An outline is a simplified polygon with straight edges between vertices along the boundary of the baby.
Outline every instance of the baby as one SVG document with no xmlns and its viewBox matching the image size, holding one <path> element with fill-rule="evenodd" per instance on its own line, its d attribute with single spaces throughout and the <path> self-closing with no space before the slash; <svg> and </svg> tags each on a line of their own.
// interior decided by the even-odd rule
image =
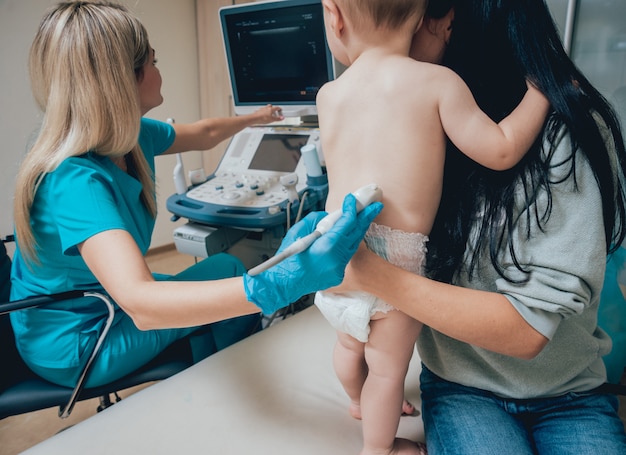
<svg viewBox="0 0 626 455">
<path fill-rule="evenodd" d="M 365 237 L 369 248 L 392 263 L 417 274 L 423 274 L 427 240 L 439 205 L 445 156 L 446 137 L 472 159 L 494 170 L 510 169 L 523 157 L 538 135 L 547 115 L 549 103 L 539 91 L 529 84 L 527 94 L 511 115 L 497 124 L 481 111 L 461 78 L 447 68 L 413 60 L 408 56 L 413 35 L 421 24 L 427 0 L 322 0 L 328 44 L 335 58 L 348 67 L 340 77 L 322 87 L 317 97 L 320 130 L 329 179 L 329 191 L 326 208 L 329 212 L 339 208 L 344 195 L 372 182 L 382 187 L 384 208 Z M 404 380 L 421 324 L 372 295 L 364 293 L 337 294 L 321 292 L 316 295 L 316 305 L 339 332 L 334 354 L 335 371 L 351 401 L 350 412 L 356 418 L 362 419 L 364 444 L 362 454 L 424 454 L 424 446 L 395 437 L 403 405 Z"/>
</svg>

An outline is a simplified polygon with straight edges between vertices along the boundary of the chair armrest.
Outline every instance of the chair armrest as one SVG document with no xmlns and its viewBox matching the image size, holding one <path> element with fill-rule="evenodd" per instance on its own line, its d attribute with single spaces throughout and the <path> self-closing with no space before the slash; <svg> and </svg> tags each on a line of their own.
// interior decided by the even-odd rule
<svg viewBox="0 0 626 455">
<path fill-rule="evenodd" d="M 79 298 L 85 296 L 88 291 L 72 290 L 74 291 L 70 291 L 44 296 L 34 296 L 19 300 L 16 301 L 4 302 L 0 304 L 0 315 L 7 314 L 15 311 L 37 307 L 64 300 Z"/>
<path fill-rule="evenodd" d="M 7 314 L 16 311 L 43 306 L 51 303 L 84 297 L 91 297 L 99 299 L 107 308 L 107 317 L 93 350 L 82 371 L 67 404 L 59 410 L 59 417 L 64 419 L 69 416 L 83 388 L 93 363 L 98 354 L 105 339 L 112 325 L 115 313 L 115 308 L 109 297 L 99 292 L 75 290 L 44 296 L 35 296 L 16 301 L 0 303 L 0 315 Z"/>
<path fill-rule="evenodd" d="M 93 362 L 99 353 L 101 347 L 113 323 L 115 311 L 114 305 L 106 295 L 96 292 L 84 291 L 84 297 L 93 297 L 97 298 L 103 302 L 107 308 L 108 312 L 107 318 L 101 332 L 96 344 L 86 364 L 85 365 L 72 394 L 66 406 L 59 410 L 59 417 L 63 419 L 67 418 L 71 413 L 79 395 L 83 388 L 87 378 Z"/>
</svg>

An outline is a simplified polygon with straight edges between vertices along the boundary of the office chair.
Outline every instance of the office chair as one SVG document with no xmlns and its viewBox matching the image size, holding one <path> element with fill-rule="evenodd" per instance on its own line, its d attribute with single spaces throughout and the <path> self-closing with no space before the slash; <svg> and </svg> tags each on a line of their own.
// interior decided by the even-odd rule
<svg viewBox="0 0 626 455">
<path fill-rule="evenodd" d="M 171 346 L 151 362 L 125 377 L 104 386 L 89 388 L 84 387 L 92 364 L 96 357 L 113 321 L 114 307 L 108 296 L 98 292 L 84 291 L 71 291 L 54 295 L 33 297 L 9 303 L 11 261 L 3 243 L 12 240 L 11 236 L 0 240 L 0 304 L 0 364 L 3 372 L 0 376 L 0 419 L 10 416 L 59 406 L 59 418 L 68 418 L 76 402 L 88 399 L 100 397 L 99 411 L 113 404 L 109 396 L 115 395 L 115 402 L 120 400 L 117 391 L 145 383 L 164 379 L 192 365 L 192 357 L 188 341 L 182 340 Z M 108 313 L 97 342 L 74 388 L 70 388 L 53 384 L 39 377 L 27 367 L 17 351 L 14 335 L 9 318 L 11 312 L 48 305 L 55 302 L 78 298 L 88 306 L 99 303 L 107 307 Z"/>
</svg>

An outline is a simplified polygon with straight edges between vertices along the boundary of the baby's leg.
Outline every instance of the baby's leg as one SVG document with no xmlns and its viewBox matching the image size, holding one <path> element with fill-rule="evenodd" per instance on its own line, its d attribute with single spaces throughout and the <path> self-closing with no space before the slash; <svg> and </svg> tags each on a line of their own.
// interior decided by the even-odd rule
<svg viewBox="0 0 626 455">
<path fill-rule="evenodd" d="M 365 344 L 361 342 L 349 335 L 341 332 L 337 332 L 337 342 L 335 345 L 333 358 L 334 368 L 339 379 L 351 402 L 350 409 L 350 414 L 357 419 L 361 419 L 360 402 L 361 391 L 367 375 L 367 366 L 364 351 Z"/>
<path fill-rule="evenodd" d="M 371 331 L 365 349 L 365 356 L 369 371 L 361 395 L 361 407 L 363 424 L 364 444 L 363 454 L 376 453 L 416 453 L 417 445 L 411 448 L 395 440 L 403 402 L 405 378 L 410 360 L 414 351 L 414 344 L 421 328 L 421 324 L 403 313 L 395 310 L 382 315 L 370 322 Z"/>
</svg>

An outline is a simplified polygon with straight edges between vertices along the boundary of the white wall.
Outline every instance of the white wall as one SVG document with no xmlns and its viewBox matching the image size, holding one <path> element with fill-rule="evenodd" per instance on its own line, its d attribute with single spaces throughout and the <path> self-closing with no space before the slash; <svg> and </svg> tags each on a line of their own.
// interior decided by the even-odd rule
<svg viewBox="0 0 626 455">
<path fill-rule="evenodd" d="M 35 133 L 41 116 L 31 96 L 27 67 L 29 48 L 42 15 L 57 0 L 0 0 L 0 221 L 0 237 L 13 232 L 12 204 L 14 180 L 19 163 Z M 163 80 L 162 92 L 165 98 L 163 105 L 150 112 L 146 116 L 162 120 L 172 116 L 179 122 L 192 122 L 200 117 L 195 0 L 121 0 L 140 18 L 148 30 L 152 46 L 156 49 Z M 159 205 L 159 212 L 152 247 L 172 243 L 172 231 L 176 225 L 169 221 L 170 215 L 165 208 L 165 200 L 174 190 L 171 173 L 176 159 L 170 156 L 157 158 L 157 186 Z M 202 158 L 199 152 L 185 154 L 185 166 L 187 170 L 200 167 Z"/>
</svg>

